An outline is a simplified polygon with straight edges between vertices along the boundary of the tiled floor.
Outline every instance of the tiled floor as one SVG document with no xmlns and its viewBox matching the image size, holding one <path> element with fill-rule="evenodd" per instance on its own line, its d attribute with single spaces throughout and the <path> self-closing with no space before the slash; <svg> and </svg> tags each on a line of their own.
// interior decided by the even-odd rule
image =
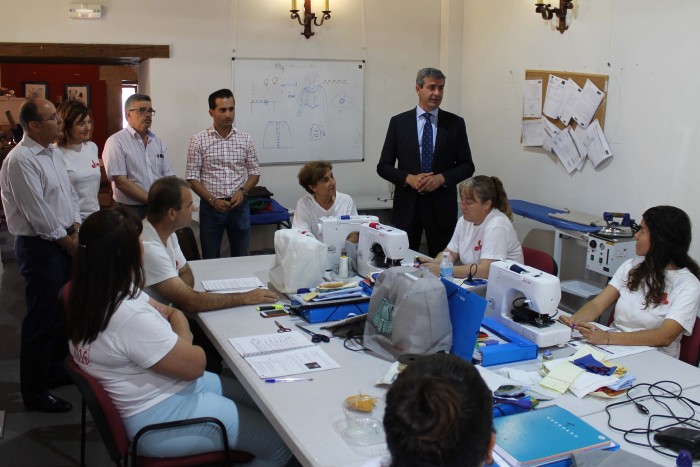
<svg viewBox="0 0 700 467">
<path fill-rule="evenodd" d="M 15 466 L 72 466 L 79 465 L 80 457 L 80 396 L 75 386 L 66 386 L 52 391 L 58 396 L 70 401 L 73 405 L 73 410 L 65 414 L 45 414 L 38 412 L 27 412 L 22 403 L 19 390 L 19 349 L 21 321 L 25 312 L 24 287 L 23 280 L 14 261 L 3 262 L 3 270 L 0 274 L 0 409 L 5 411 L 4 437 L 0 441 L 0 465 Z M 113 465 L 95 427 L 88 421 L 88 429 L 86 461 L 89 466 Z"/>
</svg>

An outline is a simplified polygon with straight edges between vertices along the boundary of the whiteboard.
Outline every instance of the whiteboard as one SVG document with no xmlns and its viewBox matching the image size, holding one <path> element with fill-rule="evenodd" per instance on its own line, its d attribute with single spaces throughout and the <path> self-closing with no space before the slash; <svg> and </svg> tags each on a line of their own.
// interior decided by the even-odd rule
<svg viewBox="0 0 700 467">
<path fill-rule="evenodd" d="M 236 105 L 236 128 L 251 134 L 255 144 L 260 164 L 294 164 L 317 160 L 340 161 L 363 161 L 364 136 L 363 97 L 364 63 L 359 60 L 309 60 L 234 58 L 233 63 L 233 86 Z"/>
</svg>

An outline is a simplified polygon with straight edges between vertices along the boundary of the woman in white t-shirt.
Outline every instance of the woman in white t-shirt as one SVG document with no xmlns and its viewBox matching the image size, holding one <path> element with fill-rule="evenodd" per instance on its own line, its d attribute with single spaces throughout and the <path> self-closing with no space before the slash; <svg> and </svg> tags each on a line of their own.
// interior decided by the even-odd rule
<svg viewBox="0 0 700 467">
<path fill-rule="evenodd" d="M 679 358 L 681 337 L 692 333 L 700 303 L 700 267 L 688 254 L 692 237 L 690 219 L 684 211 L 672 206 L 658 206 L 648 209 L 643 215 L 639 231 L 635 234 L 637 255 L 643 257 L 630 259 L 621 265 L 605 289 L 570 317 L 561 316 L 560 320 L 565 324 L 579 330 L 583 337 L 592 344 L 633 345 L 652 346 L 669 355 Z M 615 305 L 615 318 L 612 331 L 622 332 L 605 332 L 593 323 L 613 304 Z"/>
<path fill-rule="evenodd" d="M 490 264 L 496 260 L 509 259 L 523 264 L 523 252 L 512 223 L 512 211 L 501 181 L 495 176 L 478 175 L 466 180 L 460 186 L 460 193 L 462 216 L 458 221 L 452 238 L 444 251 L 449 253 L 454 266 L 454 277 L 465 278 L 470 275 L 476 278 L 488 278 Z M 420 258 L 421 262 L 426 263 L 434 274 L 439 275 L 439 264 L 443 257 L 443 251 L 435 259 Z M 462 264 L 457 264 L 457 259 Z"/>
<path fill-rule="evenodd" d="M 141 222 L 133 210 L 119 207 L 91 214 L 81 226 L 73 276 L 67 306 L 67 327 L 71 354 L 78 365 L 98 380 L 107 392 L 118 411 L 131 440 L 142 427 L 155 423 L 208 416 L 220 419 L 226 427 L 231 448 L 252 453 L 256 457 L 248 466 L 281 466 L 291 460 L 291 452 L 240 385 L 232 388 L 238 396 L 235 401 L 222 396 L 222 383 L 216 374 L 204 372 L 206 360 L 203 349 L 192 344 L 192 337 L 187 320 L 181 311 L 158 303 L 141 290 L 144 279 L 142 262 L 143 250 L 140 242 Z M 154 457 L 173 457 L 222 450 L 221 436 L 213 426 L 195 425 L 165 430 L 145 436 L 139 444 L 139 454 Z"/>
<path fill-rule="evenodd" d="M 320 217 L 328 216 L 357 215 L 357 210 L 354 202 L 350 196 L 336 191 L 336 182 L 332 171 L 333 167 L 328 161 L 314 161 L 303 166 L 298 173 L 299 183 L 308 193 L 299 200 L 296 206 L 291 228 L 311 231 L 318 240 L 320 235 L 318 221 Z M 353 233 L 348 239 L 357 244 L 359 234 Z"/>
<path fill-rule="evenodd" d="M 75 100 L 69 100 L 59 107 L 58 114 L 63 122 L 62 132 L 57 141 L 57 146 L 63 156 L 71 184 L 78 195 L 80 202 L 80 213 L 82 222 L 92 213 L 99 210 L 98 195 L 101 173 L 97 147 L 90 139 L 92 132 L 92 116 L 90 111 L 82 102 Z"/>
</svg>

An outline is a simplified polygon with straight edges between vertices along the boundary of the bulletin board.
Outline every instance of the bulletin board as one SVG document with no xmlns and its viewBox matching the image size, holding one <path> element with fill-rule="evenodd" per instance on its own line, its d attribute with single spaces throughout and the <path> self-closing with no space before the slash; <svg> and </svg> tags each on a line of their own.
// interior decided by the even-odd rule
<svg viewBox="0 0 700 467">
<path fill-rule="evenodd" d="M 233 63 L 233 85 L 236 102 L 236 127 L 250 134 L 255 142 L 259 164 L 294 164 L 317 160 L 340 161 L 362 161 L 364 156 L 363 80 L 365 63 L 361 60 L 322 60 L 234 58 Z"/>
<path fill-rule="evenodd" d="M 546 93 L 549 79 L 549 75 L 554 75 L 565 80 L 572 79 L 579 87 L 583 88 L 588 79 L 599 89 L 605 93 L 605 95 L 592 120 L 597 119 L 602 129 L 605 129 L 605 117 L 608 89 L 609 76 L 604 75 L 564 72 L 565 71 L 535 70 L 525 70 L 525 80 L 542 80 L 542 102 L 544 103 Z M 565 125 L 559 120 L 550 118 L 542 114 L 542 118 L 547 118 L 550 122 L 555 124 L 559 129 L 564 129 Z M 569 126 L 575 126 L 576 122 L 572 120 Z M 529 118 L 523 118 L 523 120 L 529 120 Z"/>
</svg>

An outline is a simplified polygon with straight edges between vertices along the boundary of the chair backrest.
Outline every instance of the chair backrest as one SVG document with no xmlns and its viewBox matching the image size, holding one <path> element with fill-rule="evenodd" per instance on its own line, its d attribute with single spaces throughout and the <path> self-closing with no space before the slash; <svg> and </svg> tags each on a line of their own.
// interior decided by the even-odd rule
<svg viewBox="0 0 700 467">
<path fill-rule="evenodd" d="M 523 246 L 522 248 L 525 265 L 530 266 L 547 273 L 554 275 L 558 275 L 558 266 L 553 257 L 543 251 Z"/>
<path fill-rule="evenodd" d="M 693 366 L 698 366 L 700 359 L 700 319 L 696 318 L 695 324 L 693 328 L 692 336 L 683 336 L 681 340 L 679 359 Z"/>
<path fill-rule="evenodd" d="M 106 446 L 112 460 L 120 464 L 128 453 L 129 443 L 128 437 L 118 412 L 115 406 L 102 386 L 97 380 L 82 369 L 73 359 L 72 355 L 68 354 L 65 361 L 65 366 L 69 375 L 78 388 L 92 415 L 93 420 Z"/>
<path fill-rule="evenodd" d="M 201 256 L 194 232 L 190 226 L 179 229 L 175 232 L 178 239 L 178 242 L 185 258 L 189 261 L 196 260 L 200 260 Z"/>
</svg>

